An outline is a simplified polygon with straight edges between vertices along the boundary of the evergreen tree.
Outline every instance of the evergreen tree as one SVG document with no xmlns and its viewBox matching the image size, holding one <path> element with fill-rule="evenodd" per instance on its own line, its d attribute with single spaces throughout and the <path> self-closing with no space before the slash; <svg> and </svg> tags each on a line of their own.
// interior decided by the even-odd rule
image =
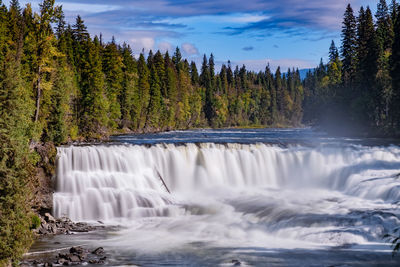
<svg viewBox="0 0 400 267">
<path fill-rule="evenodd" d="M 32 173 L 33 167 L 30 160 L 29 143 L 30 130 L 32 126 L 31 117 L 33 114 L 33 104 L 30 98 L 30 94 L 20 75 L 20 64 L 15 54 L 16 52 L 8 51 L 4 62 L 0 62 L 0 138 L 0 205 L 0 265 L 6 266 L 8 259 L 12 260 L 13 265 L 17 265 L 19 259 L 32 242 L 32 234 L 30 230 L 30 226 L 31 217 L 29 203 L 30 196 L 26 186 Z"/>
<path fill-rule="evenodd" d="M 392 47 L 392 55 L 390 61 L 392 84 L 393 96 L 391 104 L 392 116 L 392 120 L 391 122 L 394 127 L 399 127 L 400 115 L 400 108 L 398 104 L 400 101 L 400 75 L 398 75 L 400 72 L 400 14 L 400 8 L 398 8 L 397 13 L 397 17 L 395 21 L 394 30 L 394 39 Z"/>
<path fill-rule="evenodd" d="M 354 17 L 353 10 L 350 4 L 348 4 L 344 16 L 343 24 L 342 29 L 342 41 L 341 52 L 343 65 L 342 69 L 343 73 L 342 77 L 345 85 L 349 86 L 354 79 L 356 67 L 356 48 L 357 44 L 356 29 L 356 18 Z"/>
<path fill-rule="evenodd" d="M 7 25 L 8 17 L 7 9 L 1 0 L 0 1 L 0 62 L 4 62 L 5 57 L 7 52 L 8 47 L 7 42 L 8 38 L 8 29 Z"/>
<path fill-rule="evenodd" d="M 339 57 L 339 53 L 334 41 L 332 39 L 331 45 L 329 49 L 329 58 L 330 62 L 335 62 Z"/>
<path fill-rule="evenodd" d="M 390 16 L 388 7 L 386 3 L 386 0 L 380 0 L 377 7 L 377 11 L 375 16 L 377 20 L 377 25 L 376 29 L 377 41 L 382 51 L 385 51 L 391 48 L 393 40 L 393 28 L 391 16 Z"/>
<path fill-rule="evenodd" d="M 365 117 L 357 119 L 359 121 L 372 121 L 377 124 L 380 111 L 379 110 L 382 95 L 377 89 L 376 82 L 378 55 L 378 49 L 373 20 L 371 11 L 368 6 L 364 13 L 364 8 L 360 8 L 360 14 L 358 24 L 358 29 L 357 52 L 358 66 L 357 70 L 358 86 L 358 90 L 359 94 L 354 103 L 355 110 L 353 110 L 356 116 Z"/>
<path fill-rule="evenodd" d="M 102 63 L 100 53 L 100 46 L 99 42 L 93 42 L 89 41 L 87 44 L 83 62 L 86 67 L 82 68 L 81 73 L 81 101 L 80 106 L 81 110 L 80 125 L 80 130 L 83 136 L 90 137 L 100 137 L 106 134 L 108 121 L 107 112 L 110 109 L 104 91 L 104 76 L 102 72 Z"/>
<path fill-rule="evenodd" d="M 179 47 L 176 47 L 175 53 L 174 54 L 172 58 L 172 62 L 174 63 L 175 67 L 178 71 L 179 73 L 180 67 L 180 63 L 182 59 L 182 57 Z"/>
<path fill-rule="evenodd" d="M 160 80 L 160 89 L 163 97 L 166 97 L 168 93 L 164 82 L 165 74 L 165 65 L 164 58 L 159 50 L 158 50 L 154 56 L 153 62 L 154 64 L 155 69 Z"/>
<path fill-rule="evenodd" d="M 108 118 L 109 116 L 109 123 L 110 128 L 115 129 L 119 124 L 121 117 L 121 100 L 123 97 L 121 96 L 123 85 L 123 59 L 118 49 L 114 39 L 111 43 L 107 44 L 102 54 L 102 64 L 103 72 L 105 75 L 106 94 L 108 99 L 109 105 Z M 100 43 L 98 47 L 101 47 Z"/>
<path fill-rule="evenodd" d="M 385 0 L 381 0 L 378 4 L 376 16 L 377 20 L 376 24 L 376 34 L 378 49 L 378 59 L 377 66 L 378 64 L 377 83 L 377 89 L 381 95 L 381 100 L 378 117 L 378 123 L 387 120 L 389 116 L 389 106 L 391 95 L 391 82 L 389 62 L 392 46 L 394 35 L 393 28 L 393 24 L 391 16 Z M 392 4 L 396 4 L 395 2 Z"/>
<path fill-rule="evenodd" d="M 123 74 L 122 91 L 120 96 L 121 110 L 122 127 L 127 127 L 133 129 L 136 127 L 138 118 L 137 108 L 139 107 L 139 92 L 137 84 L 137 71 L 136 60 L 134 59 L 132 50 L 130 46 L 124 43 L 122 47 L 123 69 L 122 68 Z"/>
<path fill-rule="evenodd" d="M 150 72 L 150 98 L 147 113 L 145 128 L 149 128 L 158 129 L 160 128 L 160 125 L 159 125 L 162 112 L 163 112 L 161 104 L 162 99 L 161 98 L 161 85 L 160 80 L 157 73 L 155 65 L 153 65 Z"/>
<path fill-rule="evenodd" d="M 195 85 L 199 84 L 199 76 L 196 64 L 192 61 L 190 65 L 190 69 L 191 79 L 192 84 Z"/>
<path fill-rule="evenodd" d="M 397 18 L 398 12 L 397 14 L 399 5 L 396 1 L 397 0 L 392 0 L 391 3 L 390 7 L 391 13 L 392 24 L 394 25 Z"/>
<path fill-rule="evenodd" d="M 138 123 L 137 128 L 141 130 L 144 126 L 146 122 L 146 113 L 150 98 L 150 92 L 149 75 L 149 71 L 143 54 L 140 54 L 138 64 L 138 84 L 139 92 L 140 106 L 138 106 Z"/>
<path fill-rule="evenodd" d="M 75 23 L 73 26 L 73 35 L 76 42 L 80 43 L 86 41 L 88 41 L 90 37 L 86 27 L 84 24 L 84 22 L 80 16 L 81 15 L 78 15 Z"/>
</svg>

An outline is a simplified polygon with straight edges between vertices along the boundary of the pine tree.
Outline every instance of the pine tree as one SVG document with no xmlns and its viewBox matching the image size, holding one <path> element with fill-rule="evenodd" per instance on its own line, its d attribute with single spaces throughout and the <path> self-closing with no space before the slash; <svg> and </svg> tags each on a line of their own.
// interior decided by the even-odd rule
<svg viewBox="0 0 400 267">
<path fill-rule="evenodd" d="M 203 60 L 201 71 L 200 80 L 200 84 L 205 88 L 205 92 L 204 107 L 203 106 L 205 117 L 210 125 L 212 125 L 214 116 L 213 103 L 213 92 L 212 83 L 209 65 L 208 66 L 209 62 L 206 55 L 204 55 Z"/>
<path fill-rule="evenodd" d="M 80 123 L 80 130 L 82 135 L 89 138 L 96 137 L 100 137 L 107 134 L 107 127 L 108 121 L 107 112 L 109 109 L 108 103 L 105 95 L 104 88 L 105 81 L 104 80 L 104 75 L 102 71 L 102 63 L 100 53 L 100 45 L 97 39 L 94 43 L 90 41 L 86 43 L 85 52 L 82 62 L 84 66 L 81 71 L 81 101 L 80 106 L 81 110 Z"/>
<path fill-rule="evenodd" d="M 160 80 L 160 89 L 163 97 L 166 97 L 168 93 L 164 82 L 165 74 L 165 64 L 164 59 L 160 51 L 158 50 L 154 56 L 153 61 L 154 66 L 158 76 Z"/>
<path fill-rule="evenodd" d="M 137 123 L 137 111 L 139 99 L 139 93 L 137 83 L 137 70 L 136 61 L 133 55 L 132 49 L 128 44 L 124 43 L 122 47 L 123 69 L 122 68 L 123 74 L 122 91 L 120 96 L 121 110 L 122 127 L 127 127 L 134 130 Z"/>
<path fill-rule="evenodd" d="M 354 114 L 359 117 L 358 121 L 365 125 L 369 123 L 377 123 L 379 119 L 380 107 L 382 95 L 377 89 L 376 84 L 377 67 L 378 63 L 379 54 L 377 40 L 375 33 L 374 25 L 371 11 L 368 6 L 366 10 L 361 7 L 358 21 L 357 54 L 358 63 L 357 74 L 358 94 L 356 102 L 354 102 L 355 107 Z"/>
<path fill-rule="evenodd" d="M 396 1 L 397 0 L 392 0 L 390 7 L 391 12 L 391 16 L 392 24 L 394 25 L 396 21 L 398 13 L 398 9 L 399 5 Z"/>
<path fill-rule="evenodd" d="M 11 45 L 11 49 L 14 49 L 16 52 L 16 57 L 20 58 L 21 57 L 23 42 L 24 29 L 23 24 L 22 16 L 21 12 L 21 8 L 18 0 L 11 0 L 8 14 L 9 16 L 8 23 L 8 27 L 10 34 L 12 42 Z"/>
<path fill-rule="evenodd" d="M 199 83 L 199 76 L 196 64 L 192 61 L 190 65 L 190 69 L 191 79 L 193 85 L 198 85 Z"/>
<path fill-rule="evenodd" d="M 46 131 L 47 139 L 53 142 L 57 145 L 64 143 L 67 140 L 68 136 L 76 137 L 77 127 L 76 122 L 72 116 L 70 115 L 72 112 L 70 108 L 70 104 L 71 98 L 75 97 L 76 91 L 75 93 L 76 88 L 73 79 L 73 73 L 69 68 L 67 64 L 66 57 L 64 56 L 59 59 L 54 76 L 54 81 L 51 93 L 50 110 L 48 119 L 48 125 Z"/>
<path fill-rule="evenodd" d="M 8 29 L 7 25 L 8 17 L 7 9 L 1 0 L 0 1 L 0 62 L 4 62 L 5 57 L 7 52 L 8 47 L 7 42 L 8 38 Z"/>
<path fill-rule="evenodd" d="M 163 113 L 162 106 L 160 79 L 159 78 L 156 70 L 155 65 L 153 65 L 150 72 L 150 98 L 148 107 L 146 120 L 145 129 L 160 129 L 160 124 L 159 126 L 161 115 Z"/>
<path fill-rule="evenodd" d="M 138 85 L 139 91 L 140 107 L 138 107 L 139 113 L 138 120 L 138 124 L 137 128 L 141 130 L 144 126 L 146 122 L 146 114 L 150 98 L 150 92 L 149 75 L 149 71 L 143 54 L 140 54 L 138 64 Z"/>
<path fill-rule="evenodd" d="M 329 61 L 331 62 L 335 62 L 339 57 L 339 53 L 334 41 L 332 39 L 331 45 L 329 49 Z"/>
<path fill-rule="evenodd" d="M 114 39 L 111 43 L 107 44 L 102 54 L 102 64 L 103 72 L 105 75 L 106 94 L 108 99 L 109 105 L 108 118 L 109 116 L 109 125 L 111 129 L 115 129 L 119 125 L 121 117 L 121 104 L 123 81 L 123 59 L 118 49 Z"/>
<path fill-rule="evenodd" d="M 400 72 L 400 6 L 397 11 L 397 17 L 395 21 L 394 30 L 394 39 L 392 47 L 392 55 L 390 61 L 391 72 L 392 82 L 393 97 L 391 103 L 392 125 L 393 126 L 398 129 L 400 124 L 400 108 L 398 104 L 400 101 L 400 75 L 398 75 Z"/>
<path fill-rule="evenodd" d="M 9 51 L 5 56 L 5 61 L 0 63 L 0 178 L 0 249 L 0 265 L 6 266 L 8 258 L 12 261 L 13 265 L 17 265 L 19 259 L 32 242 L 32 234 L 30 230 L 31 213 L 29 205 L 30 196 L 26 186 L 29 178 L 32 174 L 33 167 L 29 157 L 29 142 L 30 130 L 32 127 L 31 117 L 33 114 L 33 104 L 31 101 L 29 92 L 20 75 L 21 71 L 19 62 L 15 54 L 16 52 Z"/>
<path fill-rule="evenodd" d="M 177 71 L 179 72 L 180 68 L 180 63 L 182 59 L 182 57 L 179 47 L 176 47 L 175 53 L 174 54 L 172 58 L 172 62 L 173 62 Z"/>
<path fill-rule="evenodd" d="M 81 15 L 78 15 L 75 23 L 73 26 L 73 35 L 76 42 L 81 42 L 88 41 L 90 37 L 86 27 L 84 24 L 84 22 L 80 16 Z"/>
<path fill-rule="evenodd" d="M 343 72 L 342 78 L 345 85 L 349 86 L 353 82 L 355 74 L 356 68 L 356 47 L 357 43 L 356 32 L 356 18 L 354 17 L 353 10 L 350 4 L 348 4 L 344 16 L 343 24 L 342 29 L 342 44 L 341 51 L 343 66 L 342 68 Z"/>
<path fill-rule="evenodd" d="M 377 33 L 377 40 L 381 50 L 384 51 L 391 49 L 392 44 L 393 40 L 393 28 L 391 16 L 390 16 L 388 7 L 386 3 L 386 0 L 380 0 L 377 7 L 377 11 L 375 16 L 377 20 L 376 35 Z"/>
<path fill-rule="evenodd" d="M 389 113 L 389 106 L 391 95 L 391 82 L 389 62 L 392 46 L 394 35 L 393 28 L 393 24 L 391 16 L 385 0 L 381 0 L 378 4 L 376 16 L 377 20 L 376 30 L 376 34 L 378 49 L 378 58 L 377 89 L 381 95 L 380 112 L 378 120 L 380 121 L 388 119 Z M 392 4 L 396 4 L 395 2 Z"/>
<path fill-rule="evenodd" d="M 36 31 L 35 35 L 37 39 L 36 40 L 35 54 L 37 59 L 34 65 L 35 73 L 35 90 L 36 106 L 34 119 L 35 123 L 37 138 L 41 134 L 42 129 L 46 127 L 46 120 L 49 110 L 48 110 L 50 98 L 51 82 L 48 78 L 49 74 L 54 70 L 53 61 L 52 62 L 53 57 L 57 56 L 57 52 L 55 46 L 55 41 L 56 41 L 52 32 L 51 23 L 57 22 L 62 13 L 61 7 L 54 5 L 55 0 L 44 0 L 40 6 L 40 15 L 35 17 Z M 40 116 L 41 112 L 43 116 Z"/>
</svg>

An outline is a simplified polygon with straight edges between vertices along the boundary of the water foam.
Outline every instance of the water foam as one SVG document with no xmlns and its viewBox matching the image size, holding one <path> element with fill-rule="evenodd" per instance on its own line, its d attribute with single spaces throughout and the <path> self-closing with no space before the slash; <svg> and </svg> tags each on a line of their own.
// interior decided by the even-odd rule
<svg viewBox="0 0 400 267">
<path fill-rule="evenodd" d="M 207 242 L 220 246 L 234 245 L 238 246 L 291 247 L 308 246 L 312 244 L 327 245 L 360 244 L 379 241 L 383 234 L 400 222 L 395 204 L 400 200 L 400 182 L 397 178 L 400 168 L 400 149 L 394 146 L 390 147 L 336 146 L 305 147 L 299 146 L 287 147 L 271 146 L 263 144 L 243 145 L 196 144 L 178 145 L 169 144 L 149 146 L 127 145 L 99 146 L 80 146 L 62 147 L 58 149 L 56 192 L 54 196 L 54 212 L 56 216 L 67 216 L 78 221 L 102 221 L 130 225 L 112 244 L 129 244 L 137 249 L 154 248 L 154 236 L 158 237 L 158 249 L 198 242 Z M 166 190 L 161 179 L 165 182 L 171 193 Z"/>
</svg>

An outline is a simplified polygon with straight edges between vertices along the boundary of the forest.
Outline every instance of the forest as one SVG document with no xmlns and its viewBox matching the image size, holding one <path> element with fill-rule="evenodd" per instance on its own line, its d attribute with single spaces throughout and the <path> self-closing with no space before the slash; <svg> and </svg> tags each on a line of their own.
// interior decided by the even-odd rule
<svg viewBox="0 0 400 267">
<path fill-rule="evenodd" d="M 329 50 L 329 61 L 326 65 L 322 62 L 317 68 L 309 72 L 303 82 L 305 95 L 303 106 L 304 110 L 304 123 L 309 123 L 320 126 L 329 131 L 340 133 L 370 136 L 399 136 L 400 105 L 400 15 L 399 4 L 393 0 L 388 7 L 386 0 L 379 0 L 375 16 L 369 7 L 361 7 L 357 15 L 349 4 L 346 9 L 343 21 L 340 48 L 337 48 L 333 40 Z"/>
<path fill-rule="evenodd" d="M 222 66 L 218 73 L 215 68 L 214 55 L 204 56 L 201 68 L 183 58 L 179 49 L 163 54 L 158 51 L 135 56 L 127 43 L 117 44 L 115 38 L 106 43 L 101 36 L 90 36 L 82 18 L 78 16 L 73 25 L 66 23 L 61 5 L 56 5 L 54 0 L 44 0 L 39 7 L 40 13 L 33 12 L 30 4 L 23 7 L 15 0 L 7 7 L 0 1 L 0 138 L 1 142 L 0 157 L 0 259 L 17 259 L 31 242 L 32 214 L 29 204 L 33 173 L 40 160 L 35 148 L 37 144 L 50 142 L 58 146 L 69 141 L 103 139 L 111 134 L 129 132 L 143 132 L 204 127 L 257 126 L 296 126 L 301 124 L 302 115 L 303 87 L 298 70 L 289 70 L 283 75 L 278 67 L 274 75 L 268 66 L 265 71 L 257 73 L 247 71 L 245 66 L 232 68 L 230 61 Z"/>
<path fill-rule="evenodd" d="M 35 148 L 37 144 L 50 143 L 58 145 L 76 140 L 83 141 L 103 139 L 112 134 L 136 132 L 147 132 L 209 127 L 291 127 L 305 125 L 316 125 L 327 129 L 344 130 L 351 128 L 357 134 L 397 135 L 400 126 L 400 9 L 395 0 L 388 6 L 384 0 L 379 1 L 377 11 L 374 16 L 369 7 L 362 7 L 356 16 L 349 4 L 344 14 L 340 48 L 333 41 L 329 51 L 329 62 L 309 71 L 306 78 L 302 80 L 298 69 L 282 70 L 278 67 L 274 74 L 266 61 L 266 69 L 259 72 L 248 71 L 245 66 L 231 66 L 229 60 L 217 71 L 214 55 L 204 55 L 201 67 L 183 58 L 179 48 L 165 53 L 152 51 L 135 55 L 128 43 L 118 43 L 114 38 L 106 42 L 101 35 L 90 36 L 84 21 L 79 15 L 72 24 L 66 23 L 62 8 L 52 0 L 45 0 L 40 4 L 38 12 L 34 12 L 30 3 L 22 8 L 17 0 L 12 0 L 9 8 L 0 1 L 0 238 L 0 266 L 11 260 L 15 263 L 31 243 L 35 217 L 30 205 L 32 180 L 40 158 Z"/>
</svg>

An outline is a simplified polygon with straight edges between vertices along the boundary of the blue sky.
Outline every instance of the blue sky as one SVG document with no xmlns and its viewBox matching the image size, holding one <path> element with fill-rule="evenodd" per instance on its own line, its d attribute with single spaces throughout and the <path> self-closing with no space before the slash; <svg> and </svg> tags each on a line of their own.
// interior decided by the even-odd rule
<svg viewBox="0 0 400 267">
<path fill-rule="evenodd" d="M 135 54 L 141 53 L 142 49 L 146 51 L 159 49 L 163 51 L 174 50 L 176 46 L 181 47 L 184 57 L 197 62 L 201 62 L 202 55 L 213 53 L 218 65 L 231 60 L 233 64 L 245 64 L 247 68 L 256 71 L 264 69 L 267 62 L 274 69 L 279 65 L 284 69 L 293 66 L 301 69 L 314 67 L 318 64 L 321 57 L 326 59 L 328 49 L 332 38 L 339 45 L 342 17 L 347 3 L 351 3 L 355 11 L 362 5 L 370 5 L 371 9 L 375 10 L 377 1 L 361 0 L 251 0 L 141 0 L 56 0 L 56 4 L 62 5 L 68 22 L 74 24 L 76 15 L 80 14 L 84 20 L 91 35 L 102 33 L 105 40 L 110 40 L 113 34 L 118 42 L 128 42 L 132 47 Z M 30 2 L 37 11 L 39 0 L 26 1 L 20 0 L 21 7 Z M 3 2 L 8 5 L 9 0 Z"/>
</svg>

